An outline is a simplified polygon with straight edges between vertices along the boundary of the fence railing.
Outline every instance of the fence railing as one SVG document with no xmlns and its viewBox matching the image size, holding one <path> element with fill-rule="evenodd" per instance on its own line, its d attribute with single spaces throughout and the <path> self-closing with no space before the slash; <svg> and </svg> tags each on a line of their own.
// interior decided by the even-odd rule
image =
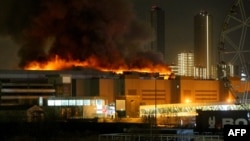
<svg viewBox="0 0 250 141">
<path fill-rule="evenodd" d="M 153 135 L 147 134 L 138 134 L 120 133 L 115 133 L 111 134 L 100 134 L 98 138 L 98 141 L 223 141 L 223 137 L 219 135 L 188 135 L 164 134 L 151 134 Z"/>
</svg>

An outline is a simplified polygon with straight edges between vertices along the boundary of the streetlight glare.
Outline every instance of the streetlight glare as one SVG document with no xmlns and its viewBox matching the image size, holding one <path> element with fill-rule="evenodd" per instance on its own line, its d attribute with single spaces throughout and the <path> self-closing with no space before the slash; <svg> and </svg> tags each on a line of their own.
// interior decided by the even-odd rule
<svg viewBox="0 0 250 141">
<path fill-rule="evenodd" d="M 191 101 L 191 100 L 187 98 L 185 101 L 185 103 L 190 103 Z"/>
</svg>

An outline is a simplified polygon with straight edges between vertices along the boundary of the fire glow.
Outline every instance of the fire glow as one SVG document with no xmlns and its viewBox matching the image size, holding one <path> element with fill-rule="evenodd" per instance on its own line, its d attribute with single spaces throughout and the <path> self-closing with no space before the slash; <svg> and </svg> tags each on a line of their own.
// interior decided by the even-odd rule
<svg viewBox="0 0 250 141">
<path fill-rule="evenodd" d="M 153 33 L 153 29 L 146 23 L 137 18 L 131 3 L 125 0 L 114 0 L 107 3 L 107 0 L 102 0 L 97 2 L 92 0 L 76 0 L 72 1 L 52 0 L 43 0 L 38 6 L 34 15 L 31 16 L 28 22 L 29 23 L 22 31 L 22 43 L 17 55 L 20 56 L 19 67 L 26 70 L 76 70 L 91 69 L 99 71 L 120 74 L 127 72 L 132 72 L 147 73 L 151 75 L 158 74 L 162 76 L 169 76 L 171 72 L 168 66 L 164 63 L 163 54 L 145 47 L 155 40 L 155 36 Z"/>
<path fill-rule="evenodd" d="M 161 75 L 168 76 L 172 73 L 171 72 L 168 67 L 162 64 L 158 64 L 154 65 L 150 64 L 148 66 L 139 68 L 139 67 L 130 68 L 126 65 L 115 67 L 106 68 L 98 66 L 99 65 L 97 60 L 93 57 L 91 57 L 88 59 L 84 61 L 76 60 L 69 60 L 63 59 L 58 56 L 56 56 L 51 59 L 45 62 L 31 61 L 28 65 L 23 68 L 26 70 L 62 70 L 74 68 L 91 68 L 99 70 L 105 72 L 112 72 L 118 74 L 122 74 L 123 72 L 134 71 L 132 72 L 151 73 L 158 73 Z"/>
</svg>

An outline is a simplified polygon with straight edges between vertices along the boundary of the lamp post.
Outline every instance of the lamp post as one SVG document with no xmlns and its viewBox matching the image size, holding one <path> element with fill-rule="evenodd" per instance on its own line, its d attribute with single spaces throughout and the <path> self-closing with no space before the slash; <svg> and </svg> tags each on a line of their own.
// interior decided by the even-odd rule
<svg viewBox="0 0 250 141">
<path fill-rule="evenodd" d="M 155 83 L 155 87 L 154 85 L 155 89 L 154 87 L 155 91 L 155 94 L 154 99 L 155 97 L 154 101 L 155 99 L 155 108 L 154 106 L 155 111 L 154 109 L 155 113 L 154 112 L 155 115 L 155 120 L 154 118 L 155 122 L 154 120 L 155 124 L 155 129 L 157 126 L 157 82 L 158 78 L 162 78 L 160 77 L 164 75 L 156 74 L 154 76 Z"/>
<path fill-rule="evenodd" d="M 155 124 L 155 129 L 157 126 L 157 83 L 156 85 L 157 81 L 157 76 L 155 76 L 155 111 L 154 109 L 155 113 L 155 122 L 154 120 Z"/>
<path fill-rule="evenodd" d="M 150 117 L 150 129 L 151 141 L 153 141 L 153 130 L 152 132 L 153 128 L 152 130 L 153 126 L 153 122 L 154 122 L 154 126 L 156 129 L 157 125 L 157 85 L 156 84 L 157 80 L 157 76 L 156 75 L 153 77 L 154 81 L 154 106 L 155 104 L 154 111 L 154 119 L 151 119 Z"/>
</svg>

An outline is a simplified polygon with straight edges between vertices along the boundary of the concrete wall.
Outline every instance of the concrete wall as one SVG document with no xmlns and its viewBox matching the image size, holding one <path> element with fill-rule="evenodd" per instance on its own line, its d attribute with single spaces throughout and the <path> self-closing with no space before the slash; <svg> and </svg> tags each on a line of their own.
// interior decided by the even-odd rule
<svg viewBox="0 0 250 141">
<path fill-rule="evenodd" d="M 182 77 L 180 81 L 181 101 L 179 102 L 184 103 L 190 102 L 199 103 L 220 102 L 226 102 L 225 100 L 228 94 L 228 93 L 227 89 L 224 88 L 222 82 L 217 80 L 199 80 L 191 79 L 186 77 Z"/>
<path fill-rule="evenodd" d="M 108 104 L 109 103 L 111 103 L 115 102 L 115 98 L 116 92 L 114 88 L 116 87 L 114 86 L 115 80 L 113 79 L 100 79 L 99 82 L 99 96 L 101 97 L 105 97 L 103 98 L 107 99 Z"/>
<path fill-rule="evenodd" d="M 77 97 L 84 96 L 99 96 L 99 79 L 93 79 L 89 78 L 91 79 L 74 79 L 72 83 L 73 84 L 72 87 L 73 95 Z"/>
<path fill-rule="evenodd" d="M 127 99 L 128 105 L 132 105 L 129 101 L 137 102 L 135 105 L 154 105 L 155 103 L 160 104 L 181 103 L 192 102 L 197 103 L 220 102 L 225 102 L 229 97 L 228 89 L 225 87 L 223 82 L 216 80 L 197 80 L 192 77 L 178 77 L 174 80 L 166 80 L 159 78 L 158 79 L 152 78 L 138 78 L 140 76 L 132 75 L 121 78 L 115 79 L 111 78 L 89 79 L 74 79 L 72 82 L 72 86 L 73 96 L 97 96 L 104 97 L 108 103 L 116 102 L 115 101 L 118 97 L 122 97 L 123 99 Z M 237 86 L 240 82 L 234 79 L 233 84 Z M 239 90 L 244 91 L 243 87 L 239 87 Z"/>
</svg>

